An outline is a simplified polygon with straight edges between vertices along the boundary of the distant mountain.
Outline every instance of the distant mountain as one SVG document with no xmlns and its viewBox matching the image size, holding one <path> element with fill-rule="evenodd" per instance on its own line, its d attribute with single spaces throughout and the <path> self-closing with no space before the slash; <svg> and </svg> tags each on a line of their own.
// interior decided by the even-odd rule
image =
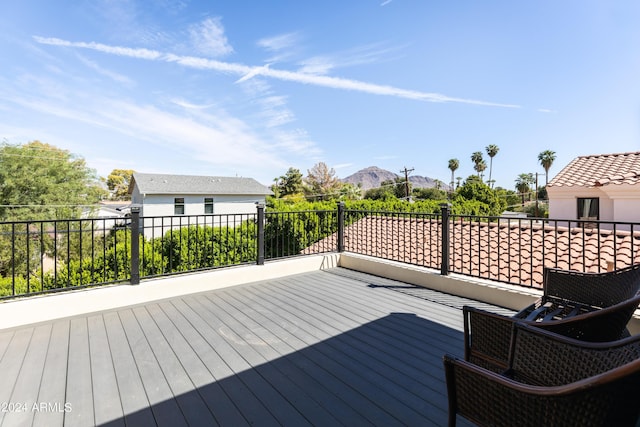
<svg viewBox="0 0 640 427">
<path fill-rule="evenodd" d="M 356 185 L 361 184 L 363 191 L 373 188 L 380 187 L 381 183 L 388 180 L 393 180 L 398 177 L 400 177 L 400 175 L 384 169 L 375 166 L 371 166 L 361 170 L 341 180 L 342 182 L 349 183 Z M 432 188 L 436 186 L 435 180 L 431 178 L 417 175 L 410 175 L 409 180 L 412 184 L 414 188 Z M 447 187 L 445 184 L 443 187 Z"/>
</svg>

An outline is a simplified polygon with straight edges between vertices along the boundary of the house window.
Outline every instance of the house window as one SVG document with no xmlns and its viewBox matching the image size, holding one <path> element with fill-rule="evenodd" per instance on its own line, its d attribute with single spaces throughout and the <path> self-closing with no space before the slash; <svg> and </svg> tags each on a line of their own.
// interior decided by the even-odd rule
<svg viewBox="0 0 640 427">
<path fill-rule="evenodd" d="M 577 218 L 580 220 L 599 220 L 599 198 L 577 198 L 577 211 L 578 209 Z"/>
<path fill-rule="evenodd" d="M 174 198 L 174 214 L 177 215 L 184 215 L 185 211 L 184 198 Z"/>
<path fill-rule="evenodd" d="M 207 214 L 212 214 L 214 213 L 213 198 L 204 198 L 204 213 Z"/>
</svg>

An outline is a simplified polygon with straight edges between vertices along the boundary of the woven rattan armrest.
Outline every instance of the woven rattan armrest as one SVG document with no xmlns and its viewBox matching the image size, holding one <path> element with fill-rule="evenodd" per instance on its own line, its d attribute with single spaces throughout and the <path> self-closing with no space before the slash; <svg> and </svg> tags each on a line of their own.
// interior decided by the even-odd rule
<svg viewBox="0 0 640 427">
<path fill-rule="evenodd" d="M 586 342 L 550 332 L 525 323 L 516 323 L 514 326 L 508 365 L 508 376 L 520 382 L 535 385 L 552 386 L 566 384 L 577 381 L 583 378 L 597 375 L 621 365 L 640 359 L 640 334 L 615 341 L 607 342 Z"/>
<path fill-rule="evenodd" d="M 618 367 L 599 375 L 586 378 L 564 385 L 546 387 L 523 384 L 491 371 L 448 355 L 444 355 L 444 362 L 449 404 L 449 426 L 455 426 L 457 413 L 479 425 L 504 426 L 538 426 L 542 425 L 563 426 L 633 426 L 637 422 L 640 408 L 636 401 L 640 388 L 640 359 Z"/>
<path fill-rule="evenodd" d="M 464 356 L 466 360 L 496 372 L 503 372 L 507 369 L 513 326 L 516 322 L 521 322 L 565 336 L 592 342 L 605 342 L 617 340 L 626 335 L 626 326 L 640 302 L 640 294 L 636 297 L 607 308 L 559 320 L 536 322 L 528 322 L 517 318 L 504 316 L 467 306 L 463 307 L 464 329 Z"/>
</svg>

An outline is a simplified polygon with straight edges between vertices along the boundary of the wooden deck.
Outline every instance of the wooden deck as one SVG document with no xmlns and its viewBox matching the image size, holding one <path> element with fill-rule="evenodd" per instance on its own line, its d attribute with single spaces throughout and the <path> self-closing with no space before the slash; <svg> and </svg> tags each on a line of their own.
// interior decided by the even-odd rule
<svg viewBox="0 0 640 427">
<path fill-rule="evenodd" d="M 58 426 L 125 425 L 136 426 L 283 425 L 290 426 L 317 425 L 446 426 L 447 402 L 442 363 L 443 353 L 462 355 L 462 305 L 470 301 L 378 277 L 339 268 L 334 268 L 88 315 L 0 331 L 0 426 Z"/>
</svg>

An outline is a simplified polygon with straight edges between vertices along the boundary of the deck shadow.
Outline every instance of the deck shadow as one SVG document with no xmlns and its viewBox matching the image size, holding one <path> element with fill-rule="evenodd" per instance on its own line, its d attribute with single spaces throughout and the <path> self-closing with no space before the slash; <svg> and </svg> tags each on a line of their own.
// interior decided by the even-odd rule
<svg viewBox="0 0 640 427">
<path fill-rule="evenodd" d="M 235 374 L 215 381 L 103 424 L 107 426 L 134 425 L 138 426 L 153 425 L 226 425 L 230 426 L 249 425 L 267 426 L 272 425 L 327 425 L 445 425 L 447 420 L 447 406 L 442 359 L 443 353 L 462 354 L 462 333 L 410 313 L 392 313 L 376 320 Z M 244 343 L 245 348 L 264 344 Z M 256 348 L 240 355 L 246 358 Z"/>
</svg>

